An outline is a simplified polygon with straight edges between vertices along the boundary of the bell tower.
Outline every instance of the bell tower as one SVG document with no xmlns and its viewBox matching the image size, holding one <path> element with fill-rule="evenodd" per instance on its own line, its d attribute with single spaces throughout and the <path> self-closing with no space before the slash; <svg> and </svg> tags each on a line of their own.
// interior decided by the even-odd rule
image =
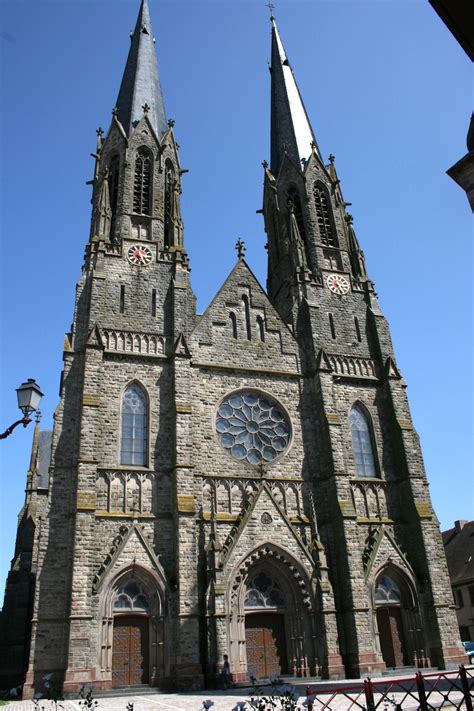
<svg viewBox="0 0 474 711">
<path fill-rule="evenodd" d="M 339 623 L 339 643 L 347 674 L 361 675 L 412 662 L 422 666 L 429 663 L 445 667 L 460 659 L 457 629 L 451 605 L 449 581 L 437 519 L 433 511 L 418 437 L 412 422 L 403 378 L 396 363 L 388 325 L 378 302 L 343 194 L 332 154 L 327 163 L 323 159 L 274 20 L 272 16 L 271 85 L 271 163 L 264 163 L 263 213 L 268 241 L 268 292 L 270 299 L 297 338 L 304 367 L 306 407 L 316 425 L 316 434 L 303 419 L 307 452 L 316 450 L 320 465 L 310 474 L 321 540 L 327 552 Z M 412 585 L 412 602 L 388 620 L 387 609 L 378 608 L 382 578 L 398 586 L 399 596 Z M 399 631 L 397 641 L 388 640 L 390 624 Z M 422 632 L 415 638 L 408 633 L 414 624 Z M 404 652 L 396 657 L 395 648 Z"/>
<path fill-rule="evenodd" d="M 173 407 L 174 350 L 177 342 L 186 338 L 195 325 L 195 298 L 191 288 L 180 207 L 182 173 L 172 120 L 166 119 L 148 3 L 142 0 L 109 130 L 98 129 L 92 192 L 92 216 L 82 273 L 77 285 L 73 324 L 64 341 L 64 364 L 53 436 L 46 533 L 42 536 L 34 604 L 29 665 L 25 685 L 26 697 L 41 687 L 41 668 L 53 673 L 66 692 L 76 690 L 79 683 L 100 679 L 103 686 L 137 683 L 164 684 L 174 673 L 176 660 L 183 657 L 179 630 L 175 630 L 169 616 L 163 622 L 163 609 L 171 604 L 171 580 L 178 579 L 179 556 L 171 522 L 175 513 L 174 467 L 176 422 Z M 118 650 L 138 641 L 140 652 L 131 668 L 124 668 Z M 119 594 L 131 606 L 132 616 L 124 621 L 113 613 Z M 93 634 L 86 632 L 92 619 Z"/>
</svg>

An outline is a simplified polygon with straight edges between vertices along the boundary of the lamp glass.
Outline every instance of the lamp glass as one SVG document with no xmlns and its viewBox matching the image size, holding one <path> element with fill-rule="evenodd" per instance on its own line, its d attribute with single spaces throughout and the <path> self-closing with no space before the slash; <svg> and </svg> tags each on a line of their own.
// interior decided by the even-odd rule
<svg viewBox="0 0 474 711">
<path fill-rule="evenodd" d="M 43 394 L 34 379 L 28 379 L 27 382 L 21 384 L 17 391 L 18 405 L 20 409 L 24 414 L 26 416 L 37 409 Z"/>
</svg>

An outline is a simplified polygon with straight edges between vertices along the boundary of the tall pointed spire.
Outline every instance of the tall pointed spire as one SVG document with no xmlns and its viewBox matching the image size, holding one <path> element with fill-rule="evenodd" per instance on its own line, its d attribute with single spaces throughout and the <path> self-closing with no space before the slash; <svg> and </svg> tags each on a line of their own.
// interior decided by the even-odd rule
<svg viewBox="0 0 474 711">
<path fill-rule="evenodd" d="M 277 29 L 275 19 L 272 15 L 272 47 L 271 70 L 272 79 L 271 88 L 271 170 L 274 175 L 278 173 L 284 152 L 288 154 L 297 165 L 301 166 L 301 160 L 309 158 L 313 149 L 320 155 L 319 151 L 295 78 Z"/>
<path fill-rule="evenodd" d="M 117 116 L 128 136 L 136 122 L 142 118 L 144 111 L 143 107 L 147 106 L 147 115 L 160 140 L 167 128 L 164 104 L 157 62 L 148 4 L 148 0 L 142 0 L 125 68 L 117 100 Z"/>
</svg>

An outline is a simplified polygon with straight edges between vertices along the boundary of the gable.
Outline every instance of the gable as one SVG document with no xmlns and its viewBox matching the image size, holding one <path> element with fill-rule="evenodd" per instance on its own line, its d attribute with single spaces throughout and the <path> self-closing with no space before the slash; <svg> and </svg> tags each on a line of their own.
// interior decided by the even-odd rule
<svg viewBox="0 0 474 711">
<path fill-rule="evenodd" d="M 212 302 L 204 313 L 189 339 L 189 346 L 193 361 L 199 364 L 221 365 L 226 368 L 246 368 L 299 374 L 300 368 L 297 342 L 288 327 L 269 301 L 268 297 L 243 259 L 239 260 Z"/>
</svg>

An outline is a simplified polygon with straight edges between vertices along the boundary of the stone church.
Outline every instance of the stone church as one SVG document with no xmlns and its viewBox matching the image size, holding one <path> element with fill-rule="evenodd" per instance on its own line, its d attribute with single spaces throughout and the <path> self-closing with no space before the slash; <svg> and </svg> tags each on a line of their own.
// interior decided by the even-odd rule
<svg viewBox="0 0 474 711">
<path fill-rule="evenodd" d="M 390 667 L 451 667 L 463 660 L 441 537 L 431 502 L 420 447 L 407 402 L 406 388 L 341 188 L 332 155 L 324 162 L 273 17 L 271 71 L 271 163 L 263 165 L 263 219 L 268 241 L 268 277 L 265 291 L 245 261 L 245 247 L 239 240 L 235 265 L 204 314 L 196 314 L 180 207 L 182 171 L 172 121 L 166 118 L 147 0 L 142 0 L 111 124 L 105 135 L 98 131 L 90 235 L 76 295 L 73 323 L 64 340 L 64 366 L 53 434 L 35 430 L 27 488 L 1 622 L 1 685 L 23 683 L 25 698 L 42 689 L 42 677 L 51 671 L 69 694 L 88 681 L 100 689 L 139 685 L 188 689 L 212 685 L 227 653 L 234 681 L 273 674 L 334 678 L 377 674 Z"/>
</svg>

